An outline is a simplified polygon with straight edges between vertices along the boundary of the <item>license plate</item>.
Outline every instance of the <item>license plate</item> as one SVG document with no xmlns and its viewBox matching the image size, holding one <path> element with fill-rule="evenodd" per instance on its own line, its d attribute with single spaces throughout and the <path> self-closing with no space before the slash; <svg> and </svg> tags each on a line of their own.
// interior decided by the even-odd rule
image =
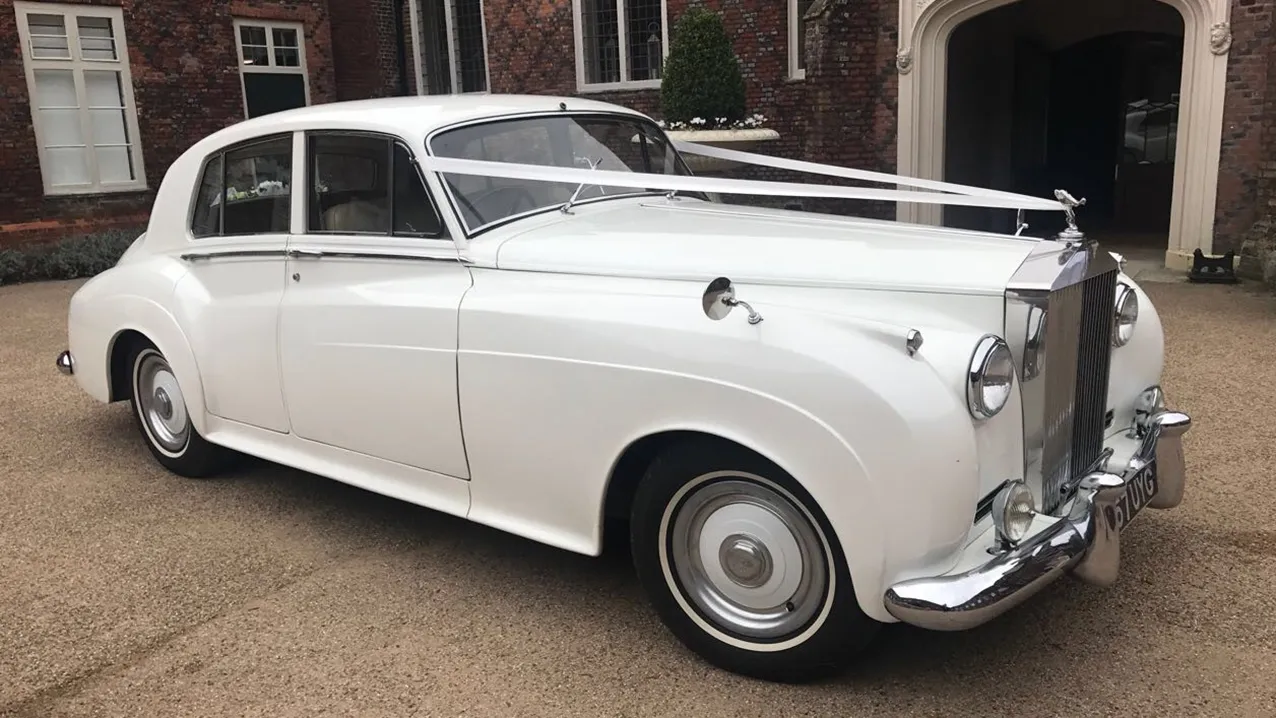
<svg viewBox="0 0 1276 718">
<path fill-rule="evenodd" d="M 1114 504 L 1106 509 L 1108 523 L 1120 533 L 1130 522 L 1151 500 L 1156 495 L 1158 488 L 1158 480 L 1155 460 L 1128 480 L 1125 492 Z"/>
</svg>

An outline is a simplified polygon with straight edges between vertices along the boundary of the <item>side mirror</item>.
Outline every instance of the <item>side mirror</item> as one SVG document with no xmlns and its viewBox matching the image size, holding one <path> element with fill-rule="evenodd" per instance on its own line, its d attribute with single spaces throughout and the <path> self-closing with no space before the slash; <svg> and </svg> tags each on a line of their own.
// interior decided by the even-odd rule
<svg viewBox="0 0 1276 718">
<path fill-rule="evenodd" d="M 702 309 L 708 318 L 716 321 L 725 318 L 736 305 L 742 306 L 749 312 L 748 323 L 753 325 L 761 322 L 763 318 L 747 303 L 736 298 L 734 288 L 730 280 L 725 277 L 718 277 L 708 284 L 702 296 Z"/>
</svg>

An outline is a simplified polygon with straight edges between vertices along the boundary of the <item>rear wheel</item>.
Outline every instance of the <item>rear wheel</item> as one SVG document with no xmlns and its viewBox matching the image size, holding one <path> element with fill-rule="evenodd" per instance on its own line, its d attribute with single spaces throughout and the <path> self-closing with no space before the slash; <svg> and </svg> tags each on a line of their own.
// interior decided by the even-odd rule
<svg viewBox="0 0 1276 718">
<path fill-rule="evenodd" d="M 140 342 L 130 353 L 131 392 L 130 401 L 134 418 L 153 456 L 165 467 L 178 475 L 194 478 L 210 477 L 223 469 L 231 455 L 230 450 L 208 443 L 198 432 L 191 421 L 182 389 L 169 363 L 156 347 L 148 342 Z"/>
<path fill-rule="evenodd" d="M 711 663 L 726 670 L 769 680 L 798 683 L 835 674 L 868 643 L 880 625 L 860 611 L 843 555 L 830 526 L 811 497 L 778 466 L 732 443 L 697 441 L 673 447 L 653 462 L 636 493 L 631 516 L 631 549 L 638 574 L 663 622 L 685 645 Z"/>
</svg>

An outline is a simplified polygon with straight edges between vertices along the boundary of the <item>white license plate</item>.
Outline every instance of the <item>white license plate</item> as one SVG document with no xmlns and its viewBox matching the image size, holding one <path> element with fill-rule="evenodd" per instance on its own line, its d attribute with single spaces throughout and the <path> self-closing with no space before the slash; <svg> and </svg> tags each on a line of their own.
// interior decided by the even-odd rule
<svg viewBox="0 0 1276 718">
<path fill-rule="evenodd" d="M 1156 495 L 1158 488 L 1158 480 L 1155 460 L 1129 479 L 1125 493 L 1111 506 L 1106 508 L 1108 524 L 1114 527 L 1121 532 L 1130 522 L 1151 500 Z"/>
</svg>

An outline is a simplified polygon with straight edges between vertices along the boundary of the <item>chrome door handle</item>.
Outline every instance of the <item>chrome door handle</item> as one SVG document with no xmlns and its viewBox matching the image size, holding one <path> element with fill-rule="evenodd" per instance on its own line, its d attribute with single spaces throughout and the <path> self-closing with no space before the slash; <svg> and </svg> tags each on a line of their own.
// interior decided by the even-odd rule
<svg viewBox="0 0 1276 718">
<path fill-rule="evenodd" d="M 310 258 L 317 259 L 323 257 L 325 253 L 317 250 L 293 249 L 289 249 L 286 253 L 288 257 L 295 258 Z"/>
</svg>

